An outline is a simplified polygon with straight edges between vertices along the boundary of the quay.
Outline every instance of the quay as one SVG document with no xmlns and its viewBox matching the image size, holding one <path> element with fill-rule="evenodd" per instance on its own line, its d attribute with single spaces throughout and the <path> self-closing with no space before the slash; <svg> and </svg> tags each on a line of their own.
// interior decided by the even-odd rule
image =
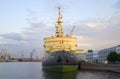
<svg viewBox="0 0 120 79">
<path fill-rule="evenodd" d="M 119 73 L 120 73 L 120 64 L 97 64 L 85 62 L 79 62 L 78 66 L 78 70 L 95 70 L 108 71 Z"/>
</svg>

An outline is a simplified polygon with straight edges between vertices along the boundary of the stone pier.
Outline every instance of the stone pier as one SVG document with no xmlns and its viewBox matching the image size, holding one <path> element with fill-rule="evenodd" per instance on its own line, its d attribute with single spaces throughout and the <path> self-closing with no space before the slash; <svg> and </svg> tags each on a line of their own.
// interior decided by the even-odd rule
<svg viewBox="0 0 120 79">
<path fill-rule="evenodd" d="M 78 69 L 81 70 L 96 70 L 109 71 L 120 73 L 120 64 L 96 64 L 85 62 L 81 62 L 77 65 L 79 65 Z"/>
</svg>

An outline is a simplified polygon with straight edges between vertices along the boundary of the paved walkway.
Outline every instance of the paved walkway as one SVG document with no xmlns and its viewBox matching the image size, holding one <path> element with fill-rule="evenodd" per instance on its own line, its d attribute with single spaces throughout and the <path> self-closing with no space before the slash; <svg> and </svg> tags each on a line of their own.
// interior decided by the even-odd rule
<svg viewBox="0 0 120 79">
<path fill-rule="evenodd" d="M 81 63 L 80 66 L 81 64 L 80 68 L 83 69 L 96 70 L 105 70 L 109 71 L 116 72 L 120 73 L 120 64 L 95 64 L 83 62 L 79 62 Z"/>
</svg>

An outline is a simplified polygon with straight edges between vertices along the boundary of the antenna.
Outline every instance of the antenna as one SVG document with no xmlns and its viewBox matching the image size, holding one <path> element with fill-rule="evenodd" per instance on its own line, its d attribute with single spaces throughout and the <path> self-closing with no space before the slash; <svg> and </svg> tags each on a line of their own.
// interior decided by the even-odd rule
<svg viewBox="0 0 120 79">
<path fill-rule="evenodd" d="M 56 27 L 56 36 L 59 37 L 63 36 L 64 32 L 62 28 L 62 16 L 60 10 L 60 6 L 58 6 L 58 19 Z"/>
</svg>

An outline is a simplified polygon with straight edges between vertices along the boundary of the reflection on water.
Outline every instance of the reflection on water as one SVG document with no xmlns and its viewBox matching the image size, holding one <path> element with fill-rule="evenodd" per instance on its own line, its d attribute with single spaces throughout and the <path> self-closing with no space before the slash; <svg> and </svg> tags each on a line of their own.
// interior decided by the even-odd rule
<svg viewBox="0 0 120 79">
<path fill-rule="evenodd" d="M 46 71 L 42 72 L 45 73 L 42 75 L 46 78 L 44 79 L 120 79 L 120 74 L 119 73 L 115 73 L 106 71 L 92 71 L 86 70 L 82 70 L 80 71 L 74 72 L 62 73 L 54 72 Z"/>
<path fill-rule="evenodd" d="M 42 75 L 46 78 L 44 79 L 76 79 L 76 76 L 77 72 L 71 72 L 63 73 L 55 72 L 47 71 L 42 72 L 45 73 Z"/>
<path fill-rule="evenodd" d="M 120 73 L 116 73 L 105 71 L 91 71 L 85 70 L 73 72 L 63 73 L 53 72 L 47 71 L 43 71 L 42 69 L 41 62 L 15 62 L 11 63 L 0 63 L 0 79 L 120 79 Z"/>
<path fill-rule="evenodd" d="M 86 70 L 82 71 L 79 71 L 77 74 L 76 79 L 120 79 L 120 74 L 119 73 L 115 73 L 106 71 L 91 71 Z"/>
</svg>

